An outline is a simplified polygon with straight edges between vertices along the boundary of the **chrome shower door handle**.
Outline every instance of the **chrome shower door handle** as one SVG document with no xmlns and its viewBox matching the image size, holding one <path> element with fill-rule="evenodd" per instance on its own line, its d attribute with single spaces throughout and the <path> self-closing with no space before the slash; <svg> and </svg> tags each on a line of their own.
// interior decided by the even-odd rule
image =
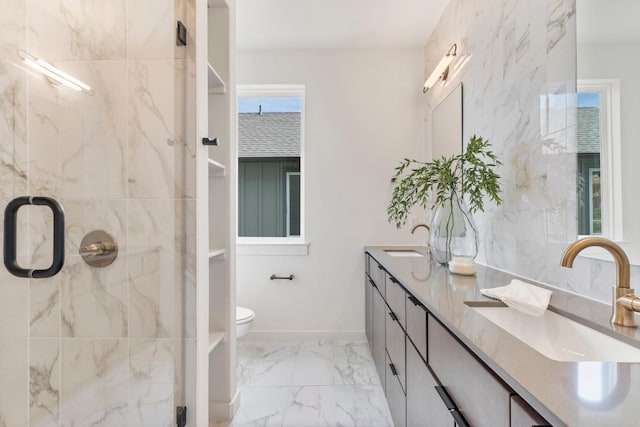
<svg viewBox="0 0 640 427">
<path fill-rule="evenodd" d="M 65 223 L 64 218 L 64 210 L 61 204 L 57 200 L 47 197 L 22 196 L 14 199 L 6 205 L 4 216 L 4 265 L 10 273 L 18 277 L 29 278 L 45 278 L 54 276 L 61 270 L 64 264 L 64 251 L 65 247 L 64 236 Z M 51 266 L 46 269 L 27 269 L 20 267 L 17 261 L 16 247 L 17 235 L 17 215 L 19 208 L 26 205 L 37 205 L 46 206 L 50 208 L 53 214 L 53 258 Z"/>
</svg>

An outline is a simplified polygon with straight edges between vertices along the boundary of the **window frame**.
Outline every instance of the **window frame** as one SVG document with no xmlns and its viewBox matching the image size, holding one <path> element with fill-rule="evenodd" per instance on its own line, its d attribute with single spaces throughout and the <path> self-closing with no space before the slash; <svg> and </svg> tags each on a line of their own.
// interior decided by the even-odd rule
<svg viewBox="0 0 640 427">
<path fill-rule="evenodd" d="M 601 137 L 600 158 L 600 167 L 602 207 L 601 220 L 602 233 L 600 235 L 615 241 L 623 242 L 622 192 L 621 153 L 620 95 L 620 79 L 579 79 L 577 83 L 577 93 L 586 92 L 599 93 L 600 105 L 600 133 Z M 578 238 L 589 237 L 586 235 L 579 235 Z"/>
<path fill-rule="evenodd" d="M 306 192 L 305 177 L 306 173 L 305 138 L 305 127 L 306 105 L 305 101 L 306 88 L 305 84 L 256 84 L 254 85 L 236 85 L 236 98 L 257 97 L 299 97 L 301 101 L 300 119 L 301 123 L 300 150 L 300 236 L 282 237 L 242 237 L 238 236 L 239 226 L 237 220 L 235 231 L 238 255 L 308 255 L 308 244 L 305 237 L 306 229 L 306 221 L 305 208 Z M 236 126 L 236 141 L 238 141 L 238 110 L 235 114 Z M 236 185 L 235 195 L 236 205 L 236 216 L 238 213 L 238 190 Z M 237 165 L 239 160 L 236 152 L 235 159 Z M 289 222 L 287 217 L 287 232 L 289 227 Z M 236 175 L 236 182 L 240 179 Z"/>
</svg>

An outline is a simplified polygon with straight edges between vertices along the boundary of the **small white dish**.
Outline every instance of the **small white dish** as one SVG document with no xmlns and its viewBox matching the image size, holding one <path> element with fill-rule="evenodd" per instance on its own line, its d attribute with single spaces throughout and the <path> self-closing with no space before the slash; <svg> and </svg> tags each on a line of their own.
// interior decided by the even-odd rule
<svg viewBox="0 0 640 427">
<path fill-rule="evenodd" d="M 472 258 L 458 257 L 453 257 L 448 265 L 449 271 L 455 274 L 462 275 L 471 276 L 476 274 L 476 265 Z"/>
</svg>

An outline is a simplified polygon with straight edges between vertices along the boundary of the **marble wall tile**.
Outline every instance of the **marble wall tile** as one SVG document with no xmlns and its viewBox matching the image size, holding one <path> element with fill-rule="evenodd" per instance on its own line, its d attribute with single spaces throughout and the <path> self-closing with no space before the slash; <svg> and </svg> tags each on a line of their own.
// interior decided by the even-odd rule
<svg viewBox="0 0 640 427">
<path fill-rule="evenodd" d="M 2 40 L 0 47 L 0 58 L 4 60 L 9 58 L 17 60 L 16 51 L 19 47 L 24 49 L 26 42 L 26 35 L 27 15 L 26 2 L 23 0 L 5 0 L 0 5 L 0 40 Z"/>
<path fill-rule="evenodd" d="M 175 407 L 181 399 L 176 399 L 176 394 L 184 383 L 184 367 L 183 340 L 130 340 L 130 355 L 129 406 L 128 421 L 130 426 L 163 426 L 172 427 Z"/>
<path fill-rule="evenodd" d="M 464 140 L 476 133 L 490 140 L 503 165 L 500 169 L 503 203 L 500 207 L 488 206 L 487 212 L 476 215 L 481 238 L 481 249 L 478 261 L 558 286 L 567 286 L 558 270 L 561 251 L 575 236 L 575 183 L 566 178 L 575 168 L 575 100 L 575 11 L 575 0 L 550 0 L 543 2 L 504 0 L 498 2 L 451 0 L 425 47 L 425 74 L 430 72 L 451 42 L 458 42 L 460 56 L 453 68 L 457 70 L 446 84 L 436 85 L 425 97 L 427 129 L 431 126 L 429 111 L 441 101 L 455 84 L 463 82 Z M 579 292 L 588 293 L 588 286 Z"/>
<path fill-rule="evenodd" d="M 30 341 L 30 363 L 29 367 L 30 377 L 29 381 L 30 387 L 30 426 L 48 426 L 55 425 L 59 422 L 60 400 L 60 343 L 58 338 L 47 338 L 45 339 L 34 339 Z"/>
<path fill-rule="evenodd" d="M 28 427 L 28 415 L 29 411 L 28 402 L 28 380 L 25 378 L 24 380 L 12 382 L 2 382 L 2 387 L 0 387 L 0 425 L 4 426 L 19 427 Z M 26 361 L 26 352 L 24 357 Z M 25 370 L 25 377 L 27 376 Z"/>
<path fill-rule="evenodd" d="M 175 17 L 176 5 L 183 2 L 172 0 L 127 0 L 127 54 L 129 59 L 160 59 L 173 58 L 176 51 L 176 21 L 180 18 Z"/>
<path fill-rule="evenodd" d="M 34 136 L 30 140 L 29 149 L 33 179 L 37 181 L 42 191 L 47 191 L 53 185 L 55 195 L 67 198 L 124 198 L 126 194 L 126 159 L 127 105 L 126 86 L 122 84 L 126 77 L 126 61 L 110 61 L 106 62 L 87 62 L 61 63 L 60 68 L 90 85 L 94 91 L 93 95 L 77 92 L 64 87 L 54 87 L 48 82 L 41 79 L 33 79 L 29 108 L 29 133 Z"/>
<path fill-rule="evenodd" d="M 183 123 L 173 107 L 185 96 L 183 90 L 175 84 L 183 81 L 184 66 L 182 61 L 162 60 L 131 61 L 129 67 L 130 108 L 129 131 L 129 196 L 133 198 L 171 198 L 194 197 L 195 188 L 186 188 L 187 183 L 195 184 L 193 180 L 186 180 L 185 175 L 194 169 L 190 167 L 195 160 L 195 152 L 184 142 Z"/>
<path fill-rule="evenodd" d="M 127 340 L 117 339 L 105 339 L 99 340 L 68 338 L 62 340 L 62 359 L 61 424 L 65 426 L 122 426 L 127 425 L 128 401 L 128 377 L 129 353 Z"/>
<path fill-rule="evenodd" d="M 7 201 L 18 195 L 25 194 L 27 186 L 27 145 L 26 141 L 27 129 L 27 76 L 16 64 L 17 57 L 14 52 L 4 53 L 0 49 L 0 178 L 4 184 L 0 188 L 0 199 Z"/>
<path fill-rule="evenodd" d="M 60 275 L 51 278 L 41 279 L 29 279 L 29 285 L 30 327 L 29 331 L 30 337 L 60 337 L 60 316 L 61 312 L 60 303 Z"/>
<path fill-rule="evenodd" d="M 195 358 L 196 341 L 195 336 L 195 224 L 185 221 L 195 213 L 195 201 L 173 200 L 195 197 L 195 119 L 186 122 L 185 103 L 194 101 L 195 66 L 186 62 L 187 49 L 175 47 L 175 21 L 178 16 L 189 24 L 189 31 L 195 33 L 194 3 L 185 1 L 6 0 L 0 4 L 0 184 L 0 202 L 3 207 L 12 197 L 28 194 L 52 196 L 62 201 L 66 211 L 66 264 L 60 275 L 47 280 L 20 280 L 0 270 L 0 426 L 173 426 L 175 405 L 186 403 L 195 410 L 195 364 L 186 362 Z M 45 208 L 22 208 L 19 218 L 19 263 L 24 266 L 47 268 L 51 260 L 51 215 Z M 114 264 L 101 270 L 89 267 L 76 255 L 83 235 L 97 228 L 112 233 L 120 245 L 120 255 Z M 58 87 L 21 64 L 15 51 L 20 47 L 90 84 L 94 93 L 89 95 Z M 156 201 L 126 199 L 168 199 Z M 128 234 L 136 244 L 129 245 Z"/>
<path fill-rule="evenodd" d="M 183 253 L 185 220 L 184 213 L 188 205 L 193 205 L 195 201 L 175 200 L 131 200 L 129 204 L 128 234 L 131 249 L 142 254 L 141 266 L 149 265 L 153 268 L 144 269 L 138 274 L 132 269 L 129 273 L 130 337 L 141 338 L 158 338 L 181 337 L 186 334 L 184 321 L 185 287 Z"/>
<path fill-rule="evenodd" d="M 98 0 L 27 0 L 27 5 L 29 12 L 28 51 L 47 60 L 111 60 L 124 59 L 126 55 L 126 4 L 125 0 L 102 1 Z"/>
<path fill-rule="evenodd" d="M 127 235 L 127 202 L 123 200 L 99 200 L 91 201 L 68 200 L 63 201 L 66 211 L 66 246 L 67 262 L 60 275 L 61 281 L 61 327 L 63 336 L 72 337 L 111 337 L 116 338 L 127 337 L 128 332 Z M 119 245 L 119 254 L 113 264 L 103 268 L 94 268 L 85 263 L 78 253 L 82 238 L 89 232 L 97 229 L 105 230 L 110 233 Z"/>
</svg>

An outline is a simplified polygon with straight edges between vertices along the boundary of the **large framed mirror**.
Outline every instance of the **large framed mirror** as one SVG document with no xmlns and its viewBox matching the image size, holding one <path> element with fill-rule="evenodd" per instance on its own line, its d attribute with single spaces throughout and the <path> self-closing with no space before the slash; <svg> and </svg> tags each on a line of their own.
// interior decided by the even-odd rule
<svg viewBox="0 0 640 427">
<path fill-rule="evenodd" d="M 640 265 L 640 222 L 636 220 L 640 212 L 640 200 L 636 191 L 636 183 L 640 175 L 640 170 L 635 163 L 640 157 L 640 145 L 636 140 L 640 132 L 640 57 L 640 25 L 636 24 L 640 13 L 640 2 L 636 0 L 576 0 L 577 50 L 577 147 L 578 175 L 576 180 L 578 203 L 577 215 L 579 235 L 601 235 L 618 242 L 626 250 L 632 264 Z M 608 259 L 605 253 L 596 249 L 584 254 L 589 257 Z"/>
<path fill-rule="evenodd" d="M 449 93 L 432 111 L 432 158 L 435 159 L 444 156 L 451 157 L 461 153 L 463 145 L 462 141 L 463 125 L 463 113 L 462 102 L 463 92 L 462 82 L 453 88 Z"/>
</svg>

